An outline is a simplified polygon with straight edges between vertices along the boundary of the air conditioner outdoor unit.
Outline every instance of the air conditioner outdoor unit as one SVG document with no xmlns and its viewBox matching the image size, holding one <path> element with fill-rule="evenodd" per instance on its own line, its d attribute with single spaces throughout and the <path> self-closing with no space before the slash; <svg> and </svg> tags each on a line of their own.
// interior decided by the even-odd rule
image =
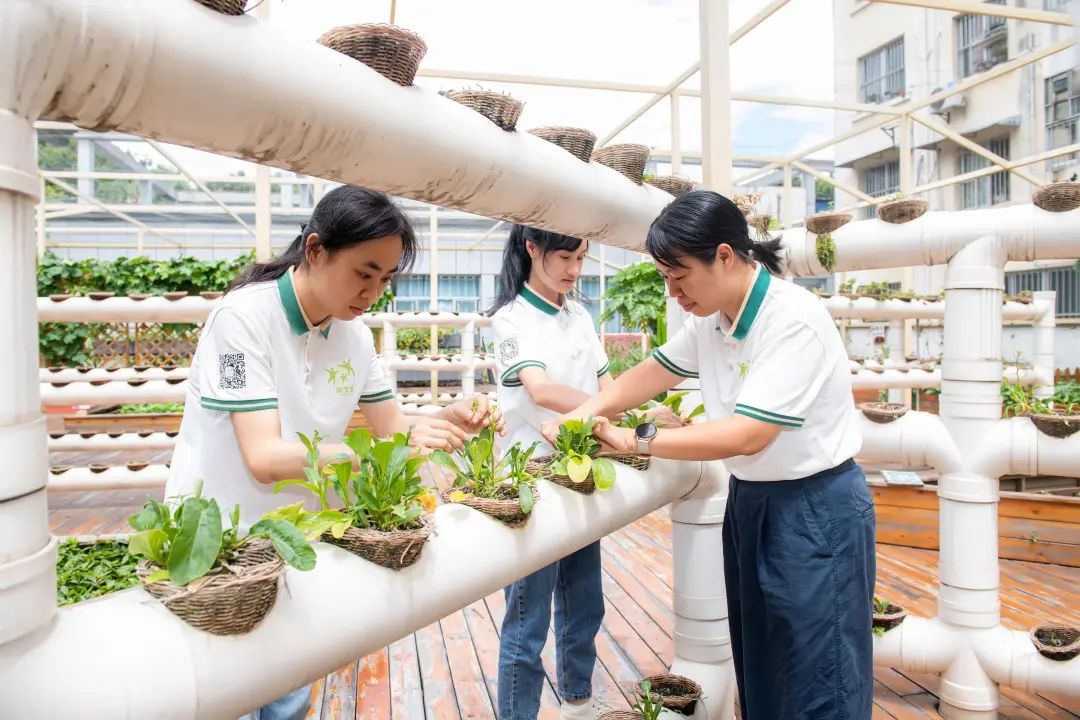
<svg viewBox="0 0 1080 720">
<path fill-rule="evenodd" d="M 961 92 L 938 100 L 930 104 L 930 110 L 932 114 L 939 115 L 946 115 L 952 110 L 966 107 L 966 97 Z M 936 88 L 931 93 L 935 94 L 943 90 L 948 89 L 952 84 L 942 87 Z"/>
</svg>

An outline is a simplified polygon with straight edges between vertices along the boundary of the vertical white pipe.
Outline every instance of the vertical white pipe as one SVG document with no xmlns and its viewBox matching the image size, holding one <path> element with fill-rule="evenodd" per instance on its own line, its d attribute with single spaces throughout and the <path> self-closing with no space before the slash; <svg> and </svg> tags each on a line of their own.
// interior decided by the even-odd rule
<svg viewBox="0 0 1080 720">
<path fill-rule="evenodd" d="M 271 206 L 271 188 L 269 168 L 259 164 L 256 168 L 255 181 L 255 245 L 256 261 L 267 262 L 273 256 L 271 234 L 272 225 Z"/>
<path fill-rule="evenodd" d="M 889 356 L 885 363 L 886 366 L 894 366 L 906 364 L 904 349 L 904 321 L 900 319 L 889 320 L 886 336 L 886 346 L 888 350 Z M 909 389 L 893 388 L 888 390 L 888 402 L 910 405 L 911 393 Z"/>
<path fill-rule="evenodd" d="M 680 94 L 677 90 L 670 95 L 671 149 L 671 171 L 672 175 L 679 175 L 682 171 L 681 127 Z"/>
<path fill-rule="evenodd" d="M 145 233 L 142 228 L 138 228 L 136 235 L 136 254 L 142 256 L 145 252 Z"/>
<path fill-rule="evenodd" d="M 730 196 L 732 177 L 731 130 L 730 63 L 728 0 L 699 0 L 699 16 L 701 75 L 702 155 L 704 187 Z"/>
<path fill-rule="evenodd" d="M 462 358 L 468 367 L 468 369 L 462 372 L 461 378 L 462 391 L 463 397 L 469 397 L 475 392 L 475 375 L 476 371 L 473 365 L 474 360 L 475 330 L 475 322 L 471 321 L 465 325 L 462 331 Z"/>
<path fill-rule="evenodd" d="M 42 176 L 39 185 L 39 201 L 36 208 L 36 212 L 37 254 L 38 258 L 43 257 L 46 251 L 47 242 L 45 205 L 46 191 L 46 182 Z"/>
<path fill-rule="evenodd" d="M 0 455 L 8 465 L 0 476 L 0 646 L 47 623 L 56 612 L 55 585 L 55 542 L 49 537 L 45 486 L 47 475 L 47 435 L 40 402 L 38 375 L 38 331 L 36 305 L 36 283 L 35 206 L 41 186 L 37 173 L 36 135 L 31 121 L 14 112 L 4 111 L 6 98 L 0 97 L 0 210 L 0 304 L 4 314 L 0 329 Z M 13 61 L 0 45 L 0 66 Z"/>
<path fill-rule="evenodd" d="M 1046 378 L 1049 384 L 1035 386 L 1034 393 L 1037 398 L 1047 399 L 1053 395 L 1054 391 L 1055 365 L 1055 354 L 1054 343 L 1056 319 L 1055 313 L 1056 307 L 1056 291 L 1036 291 L 1034 295 L 1034 302 L 1037 307 L 1043 307 L 1044 311 L 1038 319 L 1033 323 L 1034 349 L 1032 361 L 1036 376 Z"/>
<path fill-rule="evenodd" d="M 784 163 L 784 174 L 783 185 L 782 206 L 779 219 L 782 224 L 786 227 L 798 217 L 791 207 L 792 184 L 793 180 L 791 163 Z"/>
<path fill-rule="evenodd" d="M 429 309 L 431 313 L 439 312 L 438 301 L 438 277 L 439 273 L 438 256 L 438 227 L 437 206 L 429 204 L 429 230 L 431 259 L 430 263 L 429 284 L 430 300 Z M 430 331 L 430 355 L 436 358 L 439 354 L 438 343 L 438 325 L 432 324 Z M 430 383 L 432 396 L 437 404 L 438 394 L 438 372 L 433 370 L 430 374 Z"/>
<path fill-rule="evenodd" d="M 383 330 L 382 343 L 382 356 L 385 370 L 387 371 L 392 389 L 396 392 L 397 388 L 397 373 L 396 366 L 392 361 L 397 359 L 396 328 L 394 324 L 389 321 L 384 321 L 382 325 Z"/>
<path fill-rule="evenodd" d="M 606 293 L 606 270 L 607 266 L 606 259 L 606 244 L 601 244 L 599 254 L 599 317 L 603 317 L 606 306 L 605 291 Z M 606 323 L 600 320 L 598 330 L 601 341 L 603 343 L 606 335 L 605 330 Z"/>
<path fill-rule="evenodd" d="M 900 134 L 899 141 L 899 155 L 900 189 L 902 193 L 908 193 L 914 185 L 913 180 L 913 157 L 911 141 L 912 137 L 912 128 L 910 115 L 902 115 L 897 130 Z"/>
</svg>

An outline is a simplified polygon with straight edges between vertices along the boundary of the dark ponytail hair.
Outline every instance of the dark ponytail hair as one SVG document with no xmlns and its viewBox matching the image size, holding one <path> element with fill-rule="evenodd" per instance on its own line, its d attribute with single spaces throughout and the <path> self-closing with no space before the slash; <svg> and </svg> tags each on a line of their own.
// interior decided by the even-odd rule
<svg viewBox="0 0 1080 720">
<path fill-rule="evenodd" d="M 300 266 L 307 260 L 307 238 L 312 232 L 318 235 L 317 243 L 330 254 L 363 242 L 398 234 L 402 242 L 402 253 L 397 270 L 402 273 L 410 270 L 417 253 L 417 238 L 407 216 L 385 193 L 345 184 L 327 193 L 315 207 L 307 224 L 301 226 L 301 232 L 283 253 L 264 263 L 254 263 L 239 274 L 228 287 L 230 291 L 249 284 L 277 279 L 291 268 Z"/>
<path fill-rule="evenodd" d="M 710 265 L 715 259 L 719 244 L 728 244 L 743 261 L 757 260 L 773 275 L 782 274 L 781 239 L 767 237 L 760 241 L 751 241 L 747 219 L 731 200 L 713 191 L 700 190 L 685 193 L 667 205 L 651 225 L 646 241 L 646 249 L 655 260 L 666 266 L 680 268 L 686 267 L 678 258 L 690 256 Z"/>
<path fill-rule="evenodd" d="M 500 282 L 498 296 L 487 314 L 493 314 L 502 307 L 512 302 L 521 291 L 531 272 L 532 262 L 526 247 L 526 241 L 531 242 L 540 249 L 545 257 L 551 252 L 564 251 L 575 251 L 579 249 L 583 241 L 577 238 L 521 225 L 513 225 L 504 249 L 502 264 L 499 277 Z M 575 300 L 581 301 L 581 297 L 576 292 L 571 294 Z"/>
</svg>

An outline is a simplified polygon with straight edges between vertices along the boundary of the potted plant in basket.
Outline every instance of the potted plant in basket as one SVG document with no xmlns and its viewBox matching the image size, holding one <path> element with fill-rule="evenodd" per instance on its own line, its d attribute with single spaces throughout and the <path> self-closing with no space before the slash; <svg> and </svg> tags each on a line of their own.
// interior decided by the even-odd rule
<svg viewBox="0 0 1080 720">
<path fill-rule="evenodd" d="M 636 690 L 640 702 L 644 702 L 650 694 L 659 701 L 664 708 L 686 716 L 693 715 L 697 701 L 702 698 L 702 687 L 695 681 L 682 675 L 664 674 L 647 677 L 641 682 Z"/>
<path fill-rule="evenodd" d="M 1039 653 L 1052 660 L 1063 661 L 1070 660 L 1080 655 L 1080 628 L 1072 627 L 1047 625 L 1033 628 L 1030 633 L 1032 641 Z"/>
<path fill-rule="evenodd" d="M 494 428 L 489 426 L 467 441 L 463 449 L 450 454 L 440 450 L 430 454 L 429 460 L 439 466 L 449 470 L 454 474 L 452 489 L 442 495 L 444 500 L 472 507 L 512 527 L 521 527 L 527 522 L 536 500 L 535 479 L 528 470 L 529 461 L 539 443 L 534 443 L 526 449 L 518 445 L 508 448 L 501 460 L 497 456 Z"/>
<path fill-rule="evenodd" d="M 1014 415 L 1028 417 L 1040 432 L 1051 437 L 1063 438 L 1068 437 L 1080 430 L 1080 399 L 1073 387 L 1067 386 L 1058 391 L 1048 400 L 1035 397 L 1031 388 L 1022 386 L 1020 380 L 1022 354 L 1018 352 L 1016 362 L 1016 384 L 1009 384 L 1003 380 L 1001 390 L 1004 409 Z"/>
<path fill-rule="evenodd" d="M 878 207 L 877 212 L 880 219 L 891 224 L 902 224 L 919 218 L 927 211 L 928 205 L 927 201 L 907 198 L 904 193 L 896 193 L 888 199 L 888 201 Z"/>
<path fill-rule="evenodd" d="M 695 418 L 706 413 L 703 404 L 699 404 L 687 415 L 682 414 L 682 401 L 688 395 L 685 391 L 670 394 L 661 402 L 650 400 L 636 409 L 626 411 L 616 423 L 617 426 L 632 429 L 643 423 L 648 421 L 647 411 L 659 406 L 667 407 L 672 413 L 681 417 L 684 423 L 689 424 Z"/>
<path fill-rule="evenodd" d="M 830 234 L 852 220 L 851 213 L 833 211 L 833 202 L 830 202 L 828 210 L 806 218 L 805 224 L 808 231 L 815 234 L 815 249 L 818 260 L 826 271 L 831 272 L 835 266 L 836 252 L 835 242 Z"/>
<path fill-rule="evenodd" d="M 598 716 L 596 720 L 657 720 L 662 717 L 671 714 L 666 711 L 661 694 L 654 691 L 650 681 L 646 678 L 635 689 L 637 700 L 630 710 L 615 710 L 607 711 Z"/>
<path fill-rule="evenodd" d="M 554 455 L 534 460 L 529 471 L 538 477 L 544 477 L 564 487 L 586 494 L 591 494 L 597 490 L 605 491 L 613 486 L 615 479 L 613 460 L 629 463 L 638 456 L 606 455 L 600 454 L 601 444 L 593 435 L 594 419 L 570 420 L 562 424 L 554 444 L 556 451 Z"/>
<path fill-rule="evenodd" d="M 305 469 L 305 479 L 287 480 L 275 484 L 275 492 L 286 486 L 294 485 L 306 488 L 319 498 L 322 513 L 332 510 L 329 505 L 331 491 L 342 505 L 339 515 L 322 515 L 324 522 L 332 520 L 329 529 L 324 529 L 321 536 L 323 541 L 343 548 L 374 563 L 396 570 L 416 563 L 434 527 L 424 513 L 435 508 L 435 495 L 421 484 L 419 470 L 428 458 L 413 457 L 408 435 L 399 433 L 387 440 L 378 440 L 365 428 L 357 428 L 343 439 L 355 458 L 342 454 L 333 456 L 320 470 L 318 446 L 322 438 L 317 432 L 311 437 L 298 433 L 308 452 L 308 465 Z"/>
<path fill-rule="evenodd" d="M 135 532 L 129 540 L 128 551 L 141 559 L 136 572 L 149 593 L 162 602 L 169 610 L 194 627 L 216 635 L 236 635 L 248 632 L 269 612 L 276 599 L 278 578 L 283 572 L 285 563 L 301 570 L 311 570 L 315 565 L 316 557 L 313 549 L 295 525 L 278 518 L 264 517 L 245 534 L 239 530 L 239 507 L 235 506 L 228 516 L 229 524 L 215 499 L 201 497 L 201 482 L 194 493 L 172 509 L 157 500 L 149 500 L 141 511 L 128 519 Z"/>
<path fill-rule="evenodd" d="M 873 631 L 876 636 L 883 636 L 885 632 L 897 626 L 903 622 L 907 614 L 905 609 L 882 598 L 875 596 L 873 600 L 873 610 L 872 623 Z"/>
</svg>

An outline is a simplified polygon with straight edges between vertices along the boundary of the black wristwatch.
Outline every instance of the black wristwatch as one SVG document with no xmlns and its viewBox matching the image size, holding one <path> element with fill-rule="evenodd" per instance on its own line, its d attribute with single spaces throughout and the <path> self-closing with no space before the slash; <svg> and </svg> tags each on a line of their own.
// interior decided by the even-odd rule
<svg viewBox="0 0 1080 720">
<path fill-rule="evenodd" d="M 635 428 L 635 434 L 638 454 L 645 455 L 651 455 L 650 446 L 658 431 L 656 425 L 650 422 L 644 422 Z"/>
</svg>

